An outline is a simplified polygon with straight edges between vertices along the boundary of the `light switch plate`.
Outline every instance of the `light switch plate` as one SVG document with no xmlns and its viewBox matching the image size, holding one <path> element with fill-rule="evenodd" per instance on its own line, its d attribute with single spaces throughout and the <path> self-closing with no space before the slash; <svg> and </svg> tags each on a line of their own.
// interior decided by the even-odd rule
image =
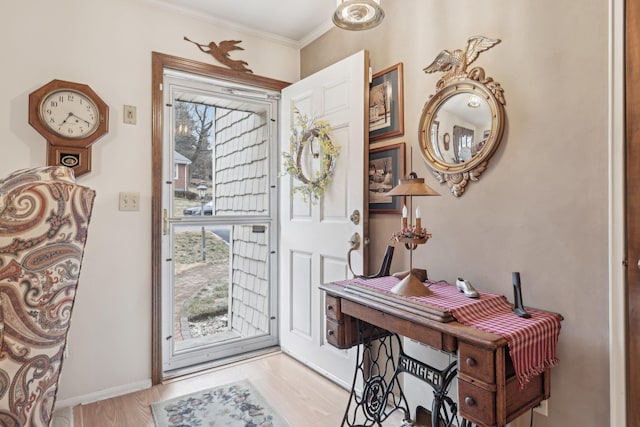
<svg viewBox="0 0 640 427">
<path fill-rule="evenodd" d="M 124 105 L 123 112 L 123 122 L 126 124 L 133 124 L 135 125 L 137 121 L 137 117 L 136 106 Z"/>
<path fill-rule="evenodd" d="M 119 211 L 140 211 L 139 204 L 140 192 L 119 192 Z"/>
</svg>

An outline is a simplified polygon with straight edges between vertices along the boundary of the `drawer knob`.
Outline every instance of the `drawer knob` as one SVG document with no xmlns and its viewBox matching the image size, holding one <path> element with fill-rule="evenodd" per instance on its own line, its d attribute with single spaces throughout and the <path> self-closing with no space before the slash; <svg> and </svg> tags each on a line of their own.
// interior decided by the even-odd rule
<svg viewBox="0 0 640 427">
<path fill-rule="evenodd" d="M 330 336 L 334 335 L 334 331 L 330 329 L 327 331 L 328 336 L 329 335 Z"/>
<path fill-rule="evenodd" d="M 472 367 L 477 365 L 477 363 L 475 359 L 471 357 L 467 357 L 466 362 L 468 366 Z"/>
<path fill-rule="evenodd" d="M 476 402 L 472 397 L 468 396 L 466 396 L 464 401 L 467 406 L 475 406 L 476 404 Z"/>
<path fill-rule="evenodd" d="M 327 305 L 327 310 L 329 311 L 333 311 L 334 309 L 335 308 L 331 305 Z"/>
</svg>

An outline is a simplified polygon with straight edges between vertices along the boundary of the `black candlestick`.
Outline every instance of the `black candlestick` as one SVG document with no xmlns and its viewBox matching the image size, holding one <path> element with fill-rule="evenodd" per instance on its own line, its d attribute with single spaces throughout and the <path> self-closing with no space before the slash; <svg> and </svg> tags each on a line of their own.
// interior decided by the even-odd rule
<svg viewBox="0 0 640 427">
<path fill-rule="evenodd" d="M 512 274 L 514 290 L 514 306 L 513 310 L 516 315 L 523 318 L 530 318 L 531 316 L 524 308 L 522 300 L 521 286 L 520 279 L 520 272 L 513 272 Z"/>
</svg>

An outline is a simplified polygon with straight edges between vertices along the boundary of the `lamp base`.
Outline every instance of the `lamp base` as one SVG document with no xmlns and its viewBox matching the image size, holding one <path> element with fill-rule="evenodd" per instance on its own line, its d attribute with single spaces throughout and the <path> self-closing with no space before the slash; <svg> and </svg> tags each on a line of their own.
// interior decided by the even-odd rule
<svg viewBox="0 0 640 427">
<path fill-rule="evenodd" d="M 390 292 L 398 295 L 409 296 L 414 296 L 418 297 L 431 295 L 433 293 L 425 285 L 422 281 L 415 276 L 412 272 L 399 282 L 392 288 L 391 288 Z"/>
<path fill-rule="evenodd" d="M 409 275 L 409 274 L 413 274 L 420 282 L 424 282 L 428 279 L 427 274 L 427 270 L 425 269 L 413 268 L 413 269 L 400 272 L 393 273 L 392 276 L 399 279 L 403 279 Z"/>
</svg>

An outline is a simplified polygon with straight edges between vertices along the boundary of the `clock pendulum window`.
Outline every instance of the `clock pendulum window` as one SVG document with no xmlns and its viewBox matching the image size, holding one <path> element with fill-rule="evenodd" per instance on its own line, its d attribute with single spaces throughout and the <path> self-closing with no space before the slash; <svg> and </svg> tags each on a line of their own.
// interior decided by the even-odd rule
<svg viewBox="0 0 640 427">
<path fill-rule="evenodd" d="M 91 169 L 91 145 L 108 132 L 108 106 L 88 85 L 60 80 L 53 80 L 29 95 L 29 122 L 47 141 L 47 164 L 67 166 L 73 169 L 76 177 L 88 173 Z"/>
</svg>

